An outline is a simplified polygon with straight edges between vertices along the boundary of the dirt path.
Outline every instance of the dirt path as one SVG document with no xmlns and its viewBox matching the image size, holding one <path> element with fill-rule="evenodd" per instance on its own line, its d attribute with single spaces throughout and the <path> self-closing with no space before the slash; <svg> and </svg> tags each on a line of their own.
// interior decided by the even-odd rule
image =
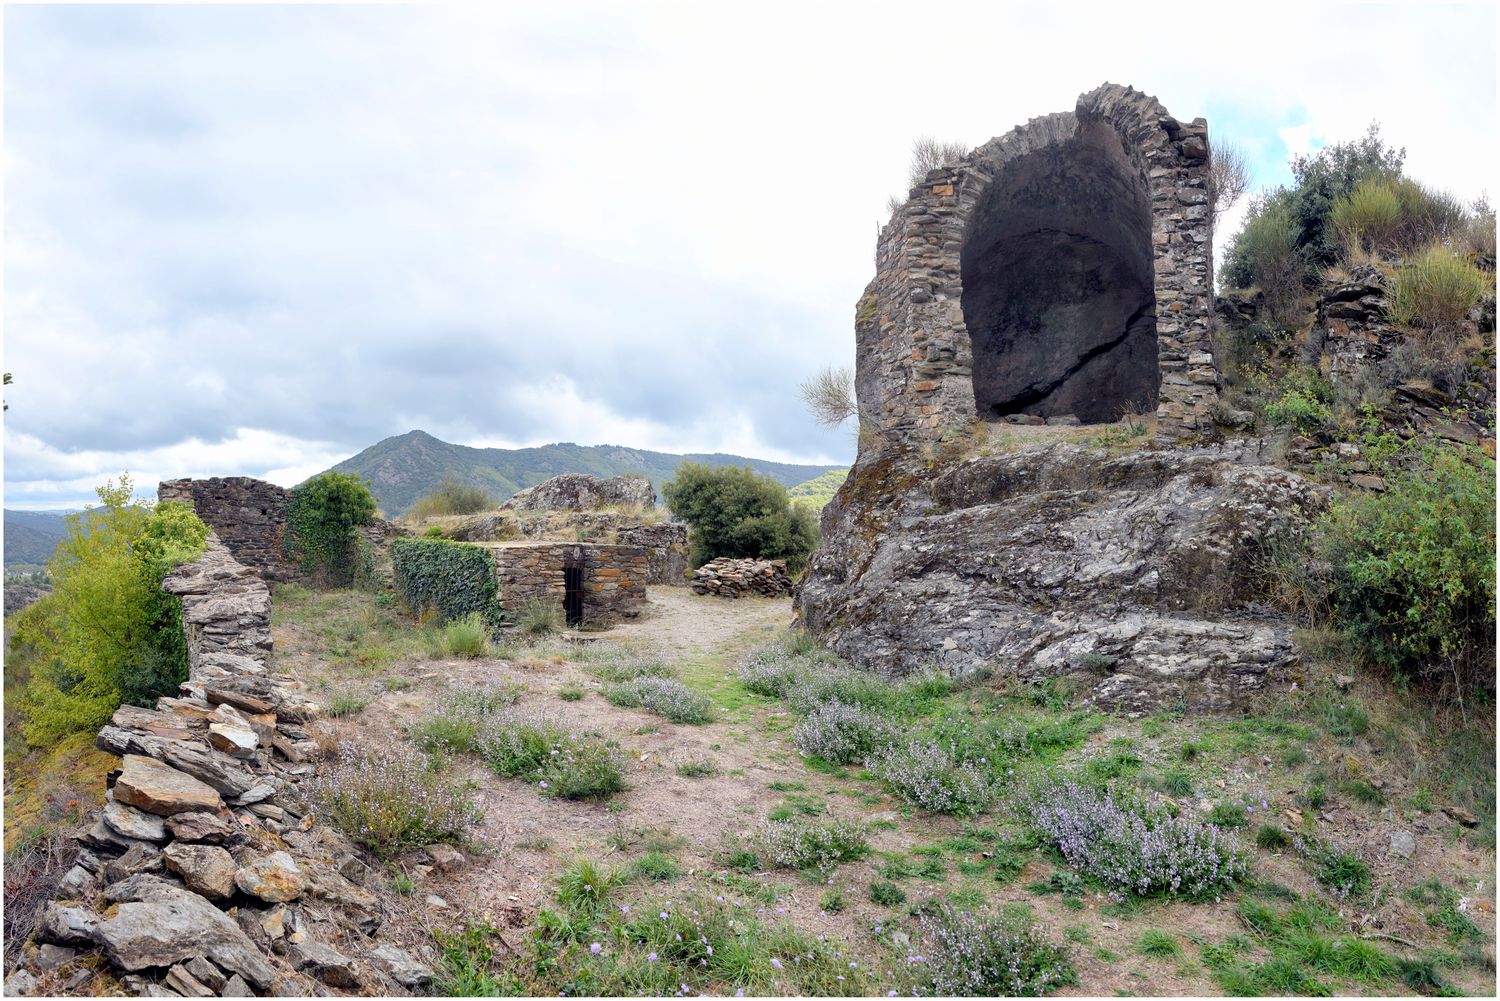
<svg viewBox="0 0 1500 1001">
<path fill-rule="evenodd" d="M 751 597 L 732 600 L 694 594 L 687 587 L 653 587 L 648 589 L 648 615 L 640 620 L 614 627 L 603 638 L 621 642 L 645 642 L 663 650 L 686 656 L 700 655 L 740 645 L 746 634 L 762 637 L 791 623 L 793 615 L 789 600 Z"/>
</svg>

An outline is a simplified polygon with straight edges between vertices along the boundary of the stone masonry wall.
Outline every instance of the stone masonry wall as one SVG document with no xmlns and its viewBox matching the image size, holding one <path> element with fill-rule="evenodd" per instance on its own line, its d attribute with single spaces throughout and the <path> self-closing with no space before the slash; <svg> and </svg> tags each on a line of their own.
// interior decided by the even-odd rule
<svg viewBox="0 0 1500 1001">
<path fill-rule="evenodd" d="M 163 588 L 182 597 L 191 674 L 176 696 L 159 698 L 155 709 L 122 705 L 96 737 L 97 747 L 122 758 L 121 768 L 110 775 L 105 805 L 79 828 L 77 860 L 42 911 L 19 964 L 7 970 L 6 995 L 95 993 L 99 982 L 142 996 L 311 996 L 338 993 L 393 996 L 419 989 L 432 972 L 397 945 L 378 941 L 384 915 L 382 900 L 363 885 L 372 872 L 341 834 L 319 823 L 301 785 L 313 774 L 320 747 L 310 731 L 320 710 L 296 678 L 275 672 L 271 659 L 270 589 L 255 571 L 237 562 L 216 535 L 210 535 L 202 558 L 169 574 Z M 97 971 L 117 980 L 94 980 Z"/>
<path fill-rule="evenodd" d="M 882 429 L 884 444 L 899 446 L 935 442 L 950 428 L 966 426 L 976 419 L 973 346 L 964 319 L 960 253 L 989 187 L 1017 160 L 1107 128 L 1113 131 L 1150 203 L 1150 233 L 1160 380 L 1157 414 L 1159 432 L 1168 438 L 1192 440 L 1209 432 L 1218 379 L 1208 334 L 1212 307 L 1212 225 L 1208 191 L 1209 151 L 1205 121 L 1177 122 L 1154 98 L 1125 87 L 1106 85 L 1080 97 L 1075 111 L 1038 118 L 978 148 L 956 165 L 929 172 L 879 236 L 876 278 L 856 309 L 856 384 L 861 414 Z"/>
<path fill-rule="evenodd" d="M 489 545 L 495 565 L 502 605 L 509 610 L 531 601 L 553 603 L 561 610 L 565 595 L 564 567 L 577 566 L 582 569 L 584 596 L 583 621 L 600 625 L 638 617 L 645 605 L 647 578 L 650 572 L 650 552 L 643 547 L 579 543 L 540 542 Z"/>
<path fill-rule="evenodd" d="M 158 500 L 180 501 L 191 505 L 199 516 L 217 535 L 234 558 L 257 571 L 266 581 L 277 582 L 292 580 L 296 574 L 295 568 L 287 561 L 283 550 L 287 515 L 286 508 L 288 491 L 280 486 L 248 477 L 205 478 L 161 481 L 158 488 Z"/>
</svg>

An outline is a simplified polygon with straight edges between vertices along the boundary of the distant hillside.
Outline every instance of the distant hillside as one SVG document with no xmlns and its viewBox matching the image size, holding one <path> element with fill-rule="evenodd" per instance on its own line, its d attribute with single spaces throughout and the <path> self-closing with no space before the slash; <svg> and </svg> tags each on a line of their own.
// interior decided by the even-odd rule
<svg viewBox="0 0 1500 1001">
<path fill-rule="evenodd" d="M 788 493 L 793 502 L 810 508 L 815 511 L 819 511 L 829 502 L 848 476 L 849 471 L 846 467 L 829 471 L 819 476 L 789 488 Z"/>
<path fill-rule="evenodd" d="M 67 512 L 41 511 L 28 511 L 5 509 L 3 513 L 4 523 L 4 564 L 8 567 L 21 564 L 42 565 L 50 561 L 63 534 Z"/>
<path fill-rule="evenodd" d="M 789 487 L 843 467 L 788 464 L 719 453 L 678 455 L 614 446 L 583 446 L 567 443 L 521 449 L 477 448 L 447 443 L 416 429 L 404 435 L 385 439 L 332 468 L 359 475 L 369 481 L 381 510 L 391 518 L 403 513 L 418 499 L 449 477 L 487 491 L 497 502 L 560 473 L 571 472 L 608 476 L 630 473 L 648 476 L 657 490 L 675 475 L 675 470 L 685 460 L 717 466 L 746 466 Z"/>
</svg>

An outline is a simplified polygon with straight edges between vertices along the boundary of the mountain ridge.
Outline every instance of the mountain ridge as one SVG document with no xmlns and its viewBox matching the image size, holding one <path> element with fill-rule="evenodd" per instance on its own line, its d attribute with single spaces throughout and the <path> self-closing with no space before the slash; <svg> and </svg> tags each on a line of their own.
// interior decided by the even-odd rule
<svg viewBox="0 0 1500 1001">
<path fill-rule="evenodd" d="M 334 465 L 331 470 L 356 474 L 368 481 L 382 511 L 390 518 L 405 512 L 417 500 L 450 476 L 489 493 L 497 502 L 560 473 L 575 472 L 608 477 L 628 473 L 646 475 L 658 490 L 685 460 L 716 466 L 746 466 L 789 487 L 847 466 L 782 463 L 725 453 L 667 453 L 616 445 L 584 446 L 569 442 L 517 449 L 479 448 L 445 442 L 419 428 L 402 435 L 389 437 Z"/>
</svg>

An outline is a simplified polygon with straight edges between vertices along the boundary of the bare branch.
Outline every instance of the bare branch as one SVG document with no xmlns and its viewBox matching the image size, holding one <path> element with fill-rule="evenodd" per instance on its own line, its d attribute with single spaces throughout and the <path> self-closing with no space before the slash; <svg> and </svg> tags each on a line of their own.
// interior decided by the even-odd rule
<svg viewBox="0 0 1500 1001">
<path fill-rule="evenodd" d="M 853 391 L 853 372 L 847 367 L 834 367 L 830 366 L 802 383 L 800 393 L 810 413 L 818 423 L 830 428 L 836 428 L 858 412 Z"/>
<path fill-rule="evenodd" d="M 1250 174 L 1247 159 L 1242 149 L 1233 143 L 1225 142 L 1212 144 L 1208 184 L 1213 217 L 1217 219 L 1245 195 L 1250 185 Z"/>
</svg>

